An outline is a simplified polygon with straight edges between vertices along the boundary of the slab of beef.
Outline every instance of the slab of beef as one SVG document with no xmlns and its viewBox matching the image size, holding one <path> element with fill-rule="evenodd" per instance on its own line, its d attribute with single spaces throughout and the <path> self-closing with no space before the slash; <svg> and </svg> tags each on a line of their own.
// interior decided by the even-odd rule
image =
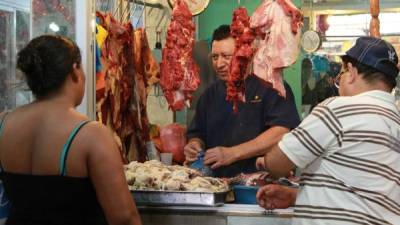
<svg viewBox="0 0 400 225">
<path fill-rule="evenodd" d="M 111 14 L 103 14 L 98 12 L 97 16 L 100 20 L 100 24 L 107 30 L 108 35 L 102 46 L 101 51 L 102 74 L 104 74 L 105 84 L 105 88 L 102 96 L 96 96 L 97 100 L 97 119 L 111 129 L 117 141 L 120 145 L 122 157 L 126 160 L 126 149 L 123 144 L 125 139 L 131 132 L 135 128 L 130 128 L 131 126 L 126 126 L 126 114 L 129 108 L 131 93 L 133 89 L 133 78 L 134 74 L 133 67 L 130 67 L 126 58 L 132 58 L 132 54 L 129 50 L 131 46 L 130 32 L 133 28 L 128 25 L 123 25 L 113 18 Z"/>
<path fill-rule="evenodd" d="M 235 40 L 235 47 L 229 69 L 229 75 L 227 85 L 227 94 L 226 99 L 233 103 L 233 108 L 236 113 L 237 111 L 237 105 L 239 101 L 244 103 L 245 99 L 245 84 L 244 80 L 248 73 L 248 65 L 251 60 L 253 53 L 252 43 L 255 39 L 255 35 L 252 29 L 250 29 L 250 18 L 248 15 L 247 10 L 243 7 L 239 7 L 234 11 L 233 16 L 231 27 L 230 26 L 232 36 Z"/>
<path fill-rule="evenodd" d="M 158 64 L 151 52 L 148 42 L 146 32 L 143 28 L 139 28 L 131 33 L 132 43 L 133 43 L 132 50 L 133 57 L 132 61 L 134 68 L 134 86 L 132 94 L 130 112 L 131 110 L 131 117 L 127 119 L 133 120 L 129 123 L 133 125 L 132 134 L 129 141 L 130 143 L 127 156 L 128 161 L 143 161 L 146 159 L 139 154 L 136 153 L 146 150 L 146 144 L 150 139 L 149 132 L 150 134 L 150 124 L 147 113 L 147 98 L 150 86 L 158 82 L 159 76 L 159 69 Z"/>
<path fill-rule="evenodd" d="M 295 63 L 299 52 L 300 32 L 299 30 L 302 25 L 303 17 L 301 13 L 290 0 L 265 0 L 256 10 L 252 16 L 250 22 L 251 28 L 255 29 L 258 36 L 259 42 L 258 50 L 255 54 L 253 61 L 253 66 L 254 74 L 262 79 L 272 86 L 281 96 L 285 97 L 286 95 L 285 89 L 283 85 L 283 69 Z"/>
<path fill-rule="evenodd" d="M 134 60 L 136 74 L 140 74 L 135 77 L 139 77 L 143 79 L 143 83 L 147 90 L 151 86 L 158 82 L 159 82 L 160 72 L 158 63 L 154 56 L 153 56 L 151 48 L 149 46 L 147 37 L 146 32 L 143 28 L 137 28 L 133 33 L 134 44 L 133 48 L 135 61 Z M 148 93 L 150 90 L 145 91 Z"/>
<path fill-rule="evenodd" d="M 268 176 L 269 176 L 269 173 L 265 171 L 259 171 L 254 173 L 246 174 L 242 173 L 232 178 L 228 178 L 227 181 L 230 185 L 236 185 L 255 186 L 262 186 L 267 184 L 267 182 L 271 180 Z"/>
<path fill-rule="evenodd" d="M 147 87 L 153 82 L 157 81 L 159 72 L 156 61 L 152 58 L 145 33 L 143 29 L 133 30 L 132 24 L 123 24 L 113 18 L 111 14 L 103 14 L 97 11 L 96 15 L 100 20 L 100 24 L 107 30 L 108 35 L 101 48 L 101 54 L 102 72 L 105 85 L 104 91 L 96 93 L 97 119 L 111 129 L 118 144 L 120 146 L 122 158 L 126 161 L 143 161 L 147 160 L 146 143 L 150 139 L 149 134 L 149 123 L 146 110 L 147 94 Z"/>
<path fill-rule="evenodd" d="M 192 15 L 185 1 L 183 0 L 177 0 L 175 3 L 172 14 L 172 18 L 168 28 L 165 47 L 162 52 L 161 73 L 160 84 L 170 108 L 175 111 L 183 109 L 185 104 L 190 105 L 192 94 L 198 87 L 200 83 L 199 72 L 199 68 L 195 63 L 192 54 L 194 44 L 195 26 L 192 20 Z"/>
</svg>

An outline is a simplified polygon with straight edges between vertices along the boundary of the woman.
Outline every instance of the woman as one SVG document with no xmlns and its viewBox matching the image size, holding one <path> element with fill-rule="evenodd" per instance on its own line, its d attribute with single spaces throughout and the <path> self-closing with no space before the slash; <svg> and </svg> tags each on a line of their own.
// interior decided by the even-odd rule
<svg viewBox="0 0 400 225">
<path fill-rule="evenodd" d="M 26 75 L 27 83 L 37 100 L 10 113 L 4 113 L 0 115 L 0 161 L 2 168 L 1 178 L 4 183 L 6 193 L 12 204 L 6 224 L 14 225 L 19 224 L 39 224 L 43 225 L 52 224 L 106 224 L 106 220 L 110 225 L 119 224 L 141 224 L 139 215 L 130 193 L 124 176 L 122 163 L 118 148 L 107 128 L 97 122 L 91 121 L 84 115 L 74 110 L 81 102 L 84 94 L 85 78 L 81 65 L 81 58 L 79 48 L 71 41 L 63 37 L 58 36 L 44 35 L 34 39 L 23 49 L 18 53 L 17 66 Z"/>
</svg>

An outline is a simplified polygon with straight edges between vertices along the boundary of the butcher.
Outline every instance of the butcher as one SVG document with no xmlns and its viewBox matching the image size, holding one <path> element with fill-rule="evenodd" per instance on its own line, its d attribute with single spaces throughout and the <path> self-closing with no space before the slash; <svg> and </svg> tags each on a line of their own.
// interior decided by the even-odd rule
<svg viewBox="0 0 400 225">
<path fill-rule="evenodd" d="M 188 166 L 199 158 L 204 152 L 204 164 L 210 166 L 214 177 L 232 177 L 242 173 L 251 173 L 257 171 L 255 164 L 257 157 L 265 154 L 265 150 L 276 144 L 281 138 L 285 134 L 300 123 L 294 97 L 290 87 L 285 81 L 286 98 L 279 95 L 277 91 L 271 88 L 253 74 L 249 74 L 244 81 L 245 90 L 244 95 L 246 101 L 237 103 L 237 107 L 234 111 L 233 103 L 227 100 L 227 88 L 229 69 L 235 46 L 235 39 L 231 36 L 230 25 L 222 25 L 214 31 L 212 38 L 211 61 L 219 79 L 210 85 L 199 98 L 196 108 L 194 117 L 187 131 L 188 144 L 184 148 L 185 162 Z"/>
</svg>

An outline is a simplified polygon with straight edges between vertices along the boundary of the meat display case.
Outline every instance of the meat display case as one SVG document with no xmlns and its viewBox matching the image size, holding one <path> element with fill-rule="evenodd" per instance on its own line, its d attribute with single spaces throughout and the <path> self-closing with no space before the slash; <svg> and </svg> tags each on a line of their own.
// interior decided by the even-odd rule
<svg viewBox="0 0 400 225">
<path fill-rule="evenodd" d="M 138 208 L 143 224 L 150 225 L 156 225 L 160 224 L 167 225 L 200 225 L 204 224 L 223 225 L 244 225 L 242 224 L 261 225 L 269 224 L 278 225 L 288 225 L 292 224 L 293 208 L 272 210 L 273 211 L 267 211 L 259 206 L 254 204 L 225 204 L 219 207 L 201 206 L 138 206 Z"/>
<path fill-rule="evenodd" d="M 141 191 L 131 191 L 137 205 L 169 206 L 222 206 L 224 203 L 227 192 L 212 193 L 210 192 L 200 192 L 178 191 Z"/>
</svg>

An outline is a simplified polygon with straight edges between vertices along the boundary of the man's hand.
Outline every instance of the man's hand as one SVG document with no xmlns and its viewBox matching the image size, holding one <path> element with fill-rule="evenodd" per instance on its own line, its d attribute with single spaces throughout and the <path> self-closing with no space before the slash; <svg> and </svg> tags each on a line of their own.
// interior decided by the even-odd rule
<svg viewBox="0 0 400 225">
<path fill-rule="evenodd" d="M 223 147 L 219 146 L 207 150 L 205 154 L 204 160 L 204 164 L 206 165 L 210 165 L 212 169 L 215 169 L 220 167 L 229 165 L 237 161 L 236 158 L 235 153 L 236 152 L 231 149 L 227 147 Z"/>
<path fill-rule="evenodd" d="M 260 206 L 268 210 L 280 208 L 287 208 L 293 206 L 295 202 L 297 194 L 297 190 L 296 188 L 292 188 L 281 185 L 275 184 L 271 184 L 263 186 L 259 189 L 256 196 L 258 202 Z"/>
<path fill-rule="evenodd" d="M 202 149 L 202 147 L 201 143 L 197 140 L 190 140 L 188 144 L 184 147 L 185 163 L 183 164 L 187 165 L 197 160 L 199 154 Z"/>
<path fill-rule="evenodd" d="M 256 161 L 256 168 L 259 170 L 263 170 L 267 169 L 265 167 L 265 160 L 263 155 L 262 157 L 258 157 Z"/>
</svg>

